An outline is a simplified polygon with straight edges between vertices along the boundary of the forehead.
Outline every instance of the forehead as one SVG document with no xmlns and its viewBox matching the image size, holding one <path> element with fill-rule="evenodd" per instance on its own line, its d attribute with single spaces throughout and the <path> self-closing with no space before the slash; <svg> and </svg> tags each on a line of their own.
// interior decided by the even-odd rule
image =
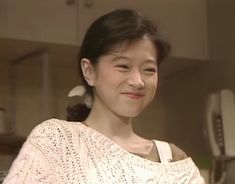
<svg viewBox="0 0 235 184">
<path fill-rule="evenodd" d="M 144 38 L 128 44 L 126 43 L 119 45 L 114 48 L 109 52 L 105 54 L 99 58 L 99 61 L 108 61 L 106 62 L 114 61 L 112 62 L 119 61 L 126 61 L 133 62 L 133 61 L 137 64 L 150 63 L 151 60 L 151 63 L 157 64 L 157 53 L 154 44 L 149 39 L 145 38 Z"/>
<path fill-rule="evenodd" d="M 152 39 L 147 36 L 148 35 L 142 35 L 144 36 L 135 39 L 122 41 L 112 45 L 109 50 L 108 52 L 111 53 L 118 53 L 123 52 L 138 44 L 139 42 L 143 41 L 147 41 L 151 43 L 152 43 L 153 48 L 157 51 L 157 47 Z"/>
</svg>

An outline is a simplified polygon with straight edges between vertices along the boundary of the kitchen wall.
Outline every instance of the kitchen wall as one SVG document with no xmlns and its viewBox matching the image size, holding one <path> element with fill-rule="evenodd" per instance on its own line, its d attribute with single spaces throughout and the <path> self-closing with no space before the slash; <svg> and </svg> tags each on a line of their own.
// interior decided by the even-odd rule
<svg viewBox="0 0 235 184">
<path fill-rule="evenodd" d="M 234 91 L 235 91 L 235 20 L 234 22 L 235 14 L 234 8 L 235 4 L 235 1 L 229 0 L 222 0 L 224 1 L 216 0 L 209 0 L 209 7 L 208 11 L 209 17 L 209 23 L 208 21 L 209 27 L 209 38 L 211 58 L 218 63 L 219 67 L 218 73 L 222 73 L 224 77 L 226 82 L 226 86 Z M 235 183 L 234 171 L 235 169 L 235 163 L 234 159 L 229 162 L 227 162 L 226 167 L 227 172 L 226 183 L 230 184 L 231 183 Z"/>
<path fill-rule="evenodd" d="M 235 6 L 235 2 L 230 0 L 218 1 L 220 0 L 209 0 L 208 13 L 209 17 L 208 18 L 208 26 L 209 24 L 208 34 L 210 53 L 211 59 L 215 61 L 220 67 L 220 72 L 222 72 L 226 78 L 227 85 L 235 91 L 235 83 L 234 79 L 235 67 L 235 24 L 234 20 L 235 16 L 235 12 L 233 8 Z"/>
</svg>

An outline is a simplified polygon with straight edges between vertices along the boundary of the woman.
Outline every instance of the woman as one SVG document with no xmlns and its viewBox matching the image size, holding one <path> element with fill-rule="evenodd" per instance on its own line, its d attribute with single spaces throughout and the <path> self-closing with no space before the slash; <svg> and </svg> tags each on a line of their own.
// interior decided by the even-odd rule
<svg viewBox="0 0 235 184">
<path fill-rule="evenodd" d="M 160 36 L 157 27 L 150 21 L 139 13 L 132 10 L 124 10 L 116 10 L 105 15 L 96 20 L 89 28 L 80 49 L 79 68 L 83 81 L 84 88 L 78 87 L 79 94 L 83 90 L 86 103 L 90 110 L 86 111 L 88 116 L 76 123 L 54 119 L 49 120 L 38 125 L 31 133 L 12 166 L 4 183 L 104 183 L 193 183 L 199 184 L 204 183 L 195 164 L 184 152 L 174 145 L 159 141 L 148 140 L 135 134 L 132 128 L 132 118 L 138 116 L 143 109 L 153 100 L 156 91 L 158 80 L 158 69 L 160 64 L 169 53 L 169 45 Z M 87 104 L 87 99 L 91 100 Z"/>
</svg>

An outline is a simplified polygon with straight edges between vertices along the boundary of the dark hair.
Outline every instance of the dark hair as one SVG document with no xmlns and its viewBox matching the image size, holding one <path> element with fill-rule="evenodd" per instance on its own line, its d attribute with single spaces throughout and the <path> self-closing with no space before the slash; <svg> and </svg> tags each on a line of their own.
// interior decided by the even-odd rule
<svg viewBox="0 0 235 184">
<path fill-rule="evenodd" d="M 70 121 L 84 121 L 87 117 L 89 115 L 90 109 L 88 108 L 83 104 L 75 104 L 77 105 L 69 106 L 67 108 L 67 120 Z"/>
<path fill-rule="evenodd" d="M 88 29 L 80 48 L 78 63 L 79 74 L 81 75 L 82 82 L 88 94 L 89 92 L 92 96 L 92 89 L 87 83 L 82 74 L 80 63 L 83 58 L 88 58 L 95 66 L 100 56 L 104 55 L 111 51 L 117 45 L 125 43 L 130 44 L 140 39 L 146 34 L 153 43 L 157 51 L 157 61 L 158 67 L 164 58 L 168 56 L 170 50 L 170 46 L 168 42 L 161 36 L 159 32 L 159 28 L 154 23 L 144 16 L 138 12 L 130 9 L 119 9 L 108 13 L 102 16 L 95 21 L 91 25 Z M 85 119 L 78 119 L 78 121 L 82 121 Z"/>
</svg>

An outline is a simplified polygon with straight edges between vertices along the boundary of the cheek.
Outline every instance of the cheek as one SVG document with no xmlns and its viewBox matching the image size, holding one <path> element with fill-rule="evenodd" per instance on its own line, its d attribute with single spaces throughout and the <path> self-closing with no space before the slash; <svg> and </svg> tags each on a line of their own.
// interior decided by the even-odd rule
<svg viewBox="0 0 235 184">
<path fill-rule="evenodd" d="M 158 83 L 158 78 L 159 77 L 155 76 L 153 77 L 148 81 L 148 85 L 151 91 L 156 91 Z"/>
<path fill-rule="evenodd" d="M 98 90 L 99 95 L 104 96 L 102 97 L 108 98 L 114 95 L 118 92 L 119 88 L 118 87 L 120 83 L 120 78 L 113 72 L 107 71 L 105 72 L 99 73 L 99 74 L 96 79 L 96 83 L 95 85 L 97 92 Z"/>
<path fill-rule="evenodd" d="M 109 80 L 112 76 L 110 71 L 107 66 L 104 66 L 102 65 L 98 67 L 96 71 L 96 74 L 95 81 L 97 85 L 102 85 L 110 82 L 109 81 Z"/>
<path fill-rule="evenodd" d="M 149 94 L 149 98 L 153 99 L 156 93 L 158 81 L 158 80 L 157 76 L 156 78 L 154 78 L 148 82 L 148 90 L 147 90 Z"/>
<path fill-rule="evenodd" d="M 118 84 L 120 81 L 122 77 L 119 73 L 114 70 L 113 69 L 112 67 L 108 66 L 103 66 L 102 71 L 101 69 L 96 78 L 97 80 L 100 84 L 100 85 L 105 86 L 113 86 L 118 85 Z"/>
</svg>

